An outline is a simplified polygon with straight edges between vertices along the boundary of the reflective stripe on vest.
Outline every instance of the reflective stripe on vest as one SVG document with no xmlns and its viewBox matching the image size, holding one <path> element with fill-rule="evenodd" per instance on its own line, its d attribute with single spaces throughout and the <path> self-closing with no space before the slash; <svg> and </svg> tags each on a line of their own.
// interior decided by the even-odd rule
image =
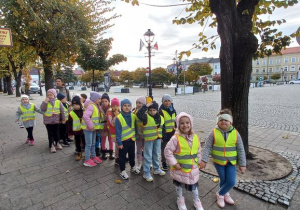
<svg viewBox="0 0 300 210">
<path fill-rule="evenodd" d="M 91 120 L 93 124 L 93 128 L 96 129 L 100 129 L 101 125 L 100 127 L 100 122 L 99 111 L 95 104 L 90 104 L 87 106 L 92 105 L 93 107 L 93 112 L 91 118 Z M 87 127 L 86 123 L 85 122 L 83 118 L 82 121 L 81 127 L 82 129 L 86 129 Z"/>
<path fill-rule="evenodd" d="M 30 103 L 30 108 L 28 109 L 24 108 L 21 104 L 20 107 L 20 108 L 22 115 L 21 114 L 22 120 L 23 122 L 31 120 L 35 120 L 35 105 L 32 103 Z"/>
<path fill-rule="evenodd" d="M 165 123 L 165 127 L 166 133 L 168 133 L 172 132 L 175 128 L 175 113 L 171 114 L 173 115 L 171 117 L 168 112 L 162 109 L 162 112 L 164 116 Z"/>
<path fill-rule="evenodd" d="M 136 138 L 135 137 L 135 115 L 131 113 L 131 127 L 128 126 L 122 114 L 119 114 L 117 118 L 118 118 L 122 127 L 121 137 L 121 141 L 123 141 L 127 140 L 131 138 L 134 142 Z"/>
<path fill-rule="evenodd" d="M 69 111 L 68 107 L 69 109 L 69 105 L 70 104 L 66 103 L 67 109 L 64 105 L 65 117 L 66 122 L 67 121 L 69 117 Z"/>
<path fill-rule="evenodd" d="M 215 128 L 213 130 L 214 138 L 214 142 L 211 155 L 212 155 L 213 161 L 215 163 L 221 165 L 226 165 L 229 160 L 232 165 L 236 165 L 237 161 L 237 155 L 236 144 L 238 137 L 238 133 L 235 129 L 230 132 L 228 136 L 226 141 L 225 141 L 221 131 Z"/>
<path fill-rule="evenodd" d="M 193 139 L 192 147 L 190 147 L 186 139 L 182 136 L 178 134 L 176 134 L 176 135 L 178 142 L 179 151 L 178 153 L 174 153 L 174 156 L 181 167 L 181 171 L 185 173 L 190 173 L 194 168 L 198 168 L 198 160 L 197 156 L 199 148 L 199 144 L 200 144 L 198 137 L 195 133 Z M 176 170 L 174 166 L 170 166 L 172 170 Z"/>
<path fill-rule="evenodd" d="M 73 131 L 77 131 L 81 130 L 81 124 L 80 119 L 73 110 L 70 112 L 70 115 L 73 121 L 72 126 Z"/>
<path fill-rule="evenodd" d="M 44 112 L 44 115 L 48 117 L 50 117 L 55 114 L 58 114 L 56 115 L 60 114 L 60 104 L 61 104 L 60 100 L 55 100 L 54 106 L 51 106 L 53 105 L 49 102 L 48 101 L 47 108 L 46 112 Z"/>
<path fill-rule="evenodd" d="M 143 128 L 143 134 L 145 141 L 149 141 L 154 140 L 161 138 L 162 138 L 162 128 L 161 128 L 164 123 L 164 120 L 162 116 L 160 116 L 161 120 L 161 123 L 158 129 L 156 124 L 154 118 L 147 114 L 147 123 Z"/>
</svg>

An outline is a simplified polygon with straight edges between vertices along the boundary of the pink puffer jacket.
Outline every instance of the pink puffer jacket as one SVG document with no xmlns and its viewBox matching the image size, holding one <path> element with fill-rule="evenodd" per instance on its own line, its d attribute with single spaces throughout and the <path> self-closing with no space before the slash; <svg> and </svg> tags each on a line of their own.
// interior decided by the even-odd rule
<svg viewBox="0 0 300 210">
<path fill-rule="evenodd" d="M 199 171 L 198 167 L 196 167 L 189 173 L 185 173 L 179 170 L 170 170 L 170 174 L 173 179 L 177 181 L 182 183 L 191 185 L 197 183 L 199 179 Z M 169 142 L 167 144 L 164 151 L 165 157 L 168 165 L 173 166 L 178 162 L 174 156 L 174 152 L 179 152 L 178 140 L 176 136 L 177 135 L 173 135 Z M 192 146 L 192 142 L 194 135 L 198 135 L 193 133 L 192 135 L 188 136 L 186 136 L 186 138 L 190 147 Z M 198 165 L 201 161 L 201 150 L 200 141 L 199 143 L 199 148 L 197 156 L 198 158 Z M 180 134 L 177 130 L 175 134 Z"/>
<path fill-rule="evenodd" d="M 91 118 L 93 113 L 93 108 L 92 104 L 96 105 L 97 109 L 98 107 L 98 112 L 100 107 L 92 101 L 88 99 L 87 99 L 84 104 L 84 106 L 85 110 L 83 115 L 83 119 L 85 122 L 87 126 L 87 128 L 83 130 L 87 130 L 92 131 L 94 130 L 92 120 L 91 122 Z"/>
</svg>

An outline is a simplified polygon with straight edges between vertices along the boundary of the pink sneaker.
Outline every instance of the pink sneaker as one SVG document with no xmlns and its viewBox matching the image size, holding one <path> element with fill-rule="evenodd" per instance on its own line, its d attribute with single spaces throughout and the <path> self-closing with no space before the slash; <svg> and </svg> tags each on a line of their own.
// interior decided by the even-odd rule
<svg viewBox="0 0 300 210">
<path fill-rule="evenodd" d="M 63 149 L 61 144 L 59 143 L 58 142 L 56 147 L 58 150 L 62 150 Z"/>
<path fill-rule="evenodd" d="M 224 196 L 219 195 L 219 193 L 216 193 L 217 197 L 217 204 L 220 208 L 224 208 L 225 207 Z"/>
<path fill-rule="evenodd" d="M 30 140 L 30 141 L 29 145 L 32 146 L 34 146 L 34 140 Z"/>
<path fill-rule="evenodd" d="M 196 210 L 204 210 L 201 203 L 200 199 L 199 198 L 196 202 L 194 199 L 194 206 Z"/>
<path fill-rule="evenodd" d="M 92 158 L 91 158 L 94 162 L 98 164 L 102 163 L 102 160 L 96 156 Z"/>
<path fill-rule="evenodd" d="M 97 165 L 92 159 L 90 159 L 84 162 L 84 166 L 91 167 L 93 167 Z"/>
<path fill-rule="evenodd" d="M 185 200 L 184 197 L 180 197 L 182 198 L 177 198 L 177 205 L 179 210 L 187 210 L 187 208 L 185 204 Z"/>
<path fill-rule="evenodd" d="M 227 204 L 234 205 L 235 202 L 234 201 L 231 197 L 229 193 L 226 193 L 224 196 L 224 200 Z"/>
<path fill-rule="evenodd" d="M 29 143 L 30 141 L 29 137 L 25 142 L 25 144 Z"/>
<path fill-rule="evenodd" d="M 56 150 L 54 145 L 52 145 L 50 149 L 51 154 L 52 153 L 56 153 Z"/>
</svg>

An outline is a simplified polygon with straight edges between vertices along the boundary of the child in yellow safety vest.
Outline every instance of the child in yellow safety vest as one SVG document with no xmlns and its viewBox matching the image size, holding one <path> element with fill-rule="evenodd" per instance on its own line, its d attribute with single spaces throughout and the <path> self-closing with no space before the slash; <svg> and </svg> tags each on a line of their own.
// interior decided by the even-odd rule
<svg viewBox="0 0 300 210">
<path fill-rule="evenodd" d="M 46 94 L 46 99 L 42 102 L 41 106 L 41 110 L 43 113 L 43 119 L 47 130 L 49 143 L 50 152 L 55 154 L 56 150 L 56 149 L 61 150 L 62 148 L 61 144 L 59 142 L 59 124 L 61 123 L 65 124 L 66 122 L 64 107 L 62 103 L 58 100 L 56 99 L 57 93 L 55 89 L 49 89 Z"/>
<path fill-rule="evenodd" d="M 221 208 L 225 207 L 225 203 L 232 205 L 234 204 L 234 200 L 230 197 L 229 191 L 232 189 L 236 182 L 236 165 L 238 165 L 239 169 L 242 174 L 246 171 L 246 158 L 242 139 L 238 132 L 232 125 L 233 120 L 231 111 L 228 109 L 224 109 L 219 112 L 217 119 L 217 124 L 213 130 L 210 134 L 206 142 L 205 148 L 203 154 L 202 162 L 200 164 L 201 169 L 205 168 L 210 154 L 211 153 L 215 167 L 220 179 L 219 186 L 220 184 L 220 188 L 217 194 L 217 205 Z"/>
<path fill-rule="evenodd" d="M 192 191 L 193 195 L 194 207 L 198 210 L 203 210 L 203 208 L 199 198 L 198 191 L 198 187 L 199 173 L 198 164 L 200 164 L 201 158 L 201 145 L 199 139 L 197 135 L 193 130 L 193 120 L 192 116 L 182 111 L 176 118 L 177 129 L 174 135 L 167 144 L 164 152 L 167 163 L 171 166 L 170 174 L 173 179 L 173 182 L 176 187 L 177 196 L 177 205 L 179 210 L 187 209 L 185 204 L 185 200 L 182 194 L 182 188 L 185 187 L 187 191 Z"/>
<path fill-rule="evenodd" d="M 153 173 L 157 175 L 161 175 L 162 176 L 166 174 L 160 167 L 159 159 L 161 152 L 162 125 L 164 125 L 164 121 L 163 117 L 159 115 L 158 110 L 158 105 L 155 101 L 145 104 L 141 108 L 137 113 L 137 117 L 142 121 L 143 125 L 144 148 L 144 152 L 143 171 L 144 172 L 143 176 L 148 182 L 153 181 L 150 170 L 150 165 L 153 164 L 154 171 Z"/>
<path fill-rule="evenodd" d="M 59 128 L 59 138 L 63 147 L 69 147 L 70 145 L 68 141 L 67 120 L 68 122 L 69 116 L 69 104 L 66 97 L 63 93 L 58 93 L 57 95 L 57 99 L 60 100 L 64 107 L 64 110 L 66 123 L 60 123 Z"/>
<path fill-rule="evenodd" d="M 72 102 L 72 109 L 70 112 L 69 118 L 67 124 L 68 122 L 68 134 L 70 135 L 74 135 L 76 150 L 77 155 L 76 157 L 76 161 L 77 161 L 81 160 L 82 156 L 82 151 L 84 147 L 85 141 L 83 132 L 81 126 L 83 114 L 83 109 L 81 101 L 79 96 L 74 96 L 72 99 L 71 104 Z"/>
<path fill-rule="evenodd" d="M 42 113 L 38 107 L 34 104 L 33 103 L 29 103 L 29 97 L 26 95 L 21 95 L 21 104 L 18 108 L 17 112 L 16 113 L 16 122 L 18 122 L 20 118 L 21 117 L 23 124 L 26 129 L 28 134 L 25 143 L 27 144 L 28 142 L 30 146 L 33 146 L 34 144 L 33 131 L 33 127 L 34 127 L 36 123 L 35 118 L 36 120 L 35 113 L 36 112 L 43 114 Z"/>
</svg>

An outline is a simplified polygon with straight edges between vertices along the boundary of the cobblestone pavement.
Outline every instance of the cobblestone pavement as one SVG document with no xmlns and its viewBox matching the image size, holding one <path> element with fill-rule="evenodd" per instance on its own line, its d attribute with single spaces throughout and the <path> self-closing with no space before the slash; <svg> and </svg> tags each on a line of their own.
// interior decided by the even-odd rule
<svg viewBox="0 0 300 210">
<path fill-rule="evenodd" d="M 155 176 L 153 183 L 148 183 L 139 175 L 130 174 L 130 179 L 118 185 L 113 181 L 118 178 L 119 169 L 115 166 L 113 161 L 107 160 L 99 166 L 92 168 L 83 167 L 82 162 L 75 162 L 74 145 L 54 154 L 49 153 L 46 129 L 42 122 L 42 116 L 37 114 L 37 125 L 34 129 L 35 146 L 31 147 L 24 144 L 26 137 L 26 131 L 13 122 L 16 109 L 19 104 L 19 100 L 12 96 L 0 95 L 0 176 L 0 209 L 107 209 L 176 209 L 176 194 L 169 174 L 163 177 Z M 299 98 L 297 94 L 300 86 L 287 85 L 250 89 L 250 124 L 259 126 L 250 126 L 249 131 L 250 144 L 277 151 L 281 151 L 296 155 L 300 155 L 300 134 L 292 130 L 295 128 L 299 129 Z M 154 89 L 154 99 L 160 99 L 163 93 L 169 93 L 174 97 L 174 101 L 177 111 L 185 111 L 191 113 L 195 118 L 195 131 L 199 134 L 200 139 L 204 141 L 214 124 L 214 119 L 220 105 L 220 92 L 198 93 L 194 95 L 174 96 L 174 89 L 168 89 L 160 90 Z M 300 210 L 300 191 L 299 186 L 295 191 L 289 207 L 265 202 L 238 190 L 232 190 L 232 195 L 236 202 L 236 206 L 226 206 L 226 209 L 237 209 L 279 210 L 283 209 Z M 205 210 L 219 209 L 215 201 L 215 193 L 218 189 L 217 184 L 202 176 L 199 181 L 199 194 Z M 126 97 L 134 100 L 137 96 L 145 94 L 145 89 L 132 89 L 130 94 L 110 94 L 111 98 L 115 96 L 122 98 Z M 188 209 L 193 209 L 192 202 L 192 197 L 190 193 L 184 192 Z M 33 103 L 40 104 L 44 97 L 33 95 Z M 286 135 L 289 138 L 281 138 Z"/>
</svg>

